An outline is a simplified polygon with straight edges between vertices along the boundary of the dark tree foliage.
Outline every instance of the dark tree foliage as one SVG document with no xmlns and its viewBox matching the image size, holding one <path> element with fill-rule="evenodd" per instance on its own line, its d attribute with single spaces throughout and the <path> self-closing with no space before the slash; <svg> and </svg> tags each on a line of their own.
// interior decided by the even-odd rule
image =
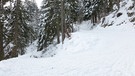
<svg viewBox="0 0 135 76">
<path fill-rule="evenodd" d="M 73 29 L 73 28 L 72 24 L 76 22 L 77 21 L 78 11 L 78 0 L 68 0 L 64 1 L 64 5 L 63 3 L 64 7 L 63 5 L 64 10 L 60 9 L 62 8 L 61 4 L 61 0 L 44 0 L 43 3 L 43 5 L 42 5 L 40 13 L 41 13 L 40 24 L 40 25 L 42 28 L 42 29 L 39 36 L 38 47 L 38 51 L 40 51 L 44 49 L 50 45 L 51 44 L 55 42 L 53 42 L 55 38 L 56 40 L 57 38 L 57 43 L 60 43 L 60 36 L 63 35 L 63 38 L 67 37 L 70 37 L 70 34 L 69 34 Z M 63 23 L 63 27 L 61 27 L 61 20 L 63 16 L 64 21 Z M 61 12 L 64 12 L 64 14 L 61 18 Z M 63 28 L 63 33 L 62 31 Z M 64 39 L 62 39 L 62 40 L 63 41 Z"/>
<path fill-rule="evenodd" d="M 116 0 L 85 0 L 83 1 L 84 9 L 84 20 L 91 20 L 93 24 L 94 23 L 97 23 L 101 18 L 101 17 L 105 16 L 109 14 L 109 11 L 110 13 L 113 9 L 114 1 Z"/>
<path fill-rule="evenodd" d="M 4 7 L 4 4 L 8 1 L 10 0 L 0 0 L 0 61 L 4 59 L 4 30 L 3 32 L 4 28 L 4 17 L 5 19 L 4 10 L 5 12 L 3 5 Z"/>
<path fill-rule="evenodd" d="M 28 12 L 31 17 L 30 21 L 31 20 L 32 21 L 27 22 L 29 27 L 30 27 L 34 30 L 30 32 L 34 33 L 32 34 L 31 35 L 30 37 L 32 38 L 30 39 L 31 41 L 31 43 L 35 40 L 36 40 L 38 36 L 39 26 L 38 27 L 39 21 L 39 10 L 34 0 L 32 3 L 32 1 L 26 0 L 24 6 L 27 12 Z"/>
<path fill-rule="evenodd" d="M 3 42 L 4 40 L 4 46 L 5 56 L 6 60 L 8 58 L 17 57 L 19 53 L 20 55 L 21 53 L 21 55 L 25 53 L 25 47 L 29 45 L 30 41 L 30 37 L 34 34 L 33 29 L 30 25 L 29 27 L 29 24 L 32 20 L 32 16 L 26 8 L 25 5 L 24 6 L 20 0 L 16 0 L 18 1 L 12 2 L 11 3 L 15 5 L 13 6 L 11 6 L 5 7 L 5 22 L 6 22 L 4 26 L 4 38 Z"/>
<path fill-rule="evenodd" d="M 39 36 L 39 44 L 38 49 L 39 51 L 44 49 L 45 48 L 50 44 L 52 44 L 53 41 L 56 36 L 57 36 L 57 43 L 61 42 L 60 41 L 59 39 L 60 31 L 60 2 L 59 0 L 53 1 L 55 0 L 44 0 L 43 6 L 41 8 L 41 12 L 40 10 L 41 14 L 40 25 L 42 28 L 42 29 Z"/>
</svg>

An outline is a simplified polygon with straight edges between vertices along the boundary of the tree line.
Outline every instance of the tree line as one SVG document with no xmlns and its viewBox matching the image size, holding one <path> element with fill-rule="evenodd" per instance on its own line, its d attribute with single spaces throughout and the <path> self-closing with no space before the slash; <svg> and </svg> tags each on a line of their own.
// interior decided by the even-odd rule
<svg viewBox="0 0 135 76">
<path fill-rule="evenodd" d="M 95 23 L 99 23 L 100 19 L 108 14 L 113 11 L 113 7 L 114 3 L 119 9 L 119 4 L 120 0 L 44 0 L 42 1 L 42 5 L 40 9 L 37 6 L 35 1 L 34 0 L 28 1 L 30 0 L 26 0 L 23 2 L 20 0 L 0 0 L 0 61 L 4 59 L 13 58 L 11 57 L 16 57 L 20 54 L 21 55 L 25 54 L 25 48 L 30 45 L 33 41 L 38 40 L 37 52 L 38 51 L 42 51 L 46 52 L 47 51 L 46 49 L 50 44 L 54 44 L 64 43 L 65 38 L 67 37 L 71 37 L 70 33 L 75 32 L 73 24 L 77 23 L 81 23 L 82 21 L 91 20 L 91 21 L 93 24 L 94 27 L 95 25 Z M 8 1 L 9 5 L 7 6 L 5 5 Z"/>
<path fill-rule="evenodd" d="M 36 15 L 37 17 L 38 8 L 35 3 L 31 1 L 25 0 L 25 2 L 23 2 L 20 0 L 0 0 L 0 60 L 6 59 L 14 57 L 17 57 L 19 54 L 22 55 L 25 53 L 25 47 L 27 46 L 37 38 L 37 32 L 36 34 L 37 29 L 36 31 L 38 25 L 37 24 L 39 23 L 36 23 L 37 19 Z M 9 5 L 6 4 L 8 1 Z"/>
</svg>

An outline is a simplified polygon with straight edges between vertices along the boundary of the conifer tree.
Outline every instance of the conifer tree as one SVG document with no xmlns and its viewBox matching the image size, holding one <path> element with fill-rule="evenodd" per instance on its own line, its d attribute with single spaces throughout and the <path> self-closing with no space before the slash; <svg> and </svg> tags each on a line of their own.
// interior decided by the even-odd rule
<svg viewBox="0 0 135 76">
<path fill-rule="evenodd" d="M 65 9 L 64 7 L 65 11 L 65 28 L 71 31 L 73 31 L 73 23 L 76 23 L 78 21 L 79 15 L 82 15 L 80 12 L 79 0 L 65 0 L 64 3 L 65 1 L 64 5 Z"/>
<path fill-rule="evenodd" d="M 79 1 L 77 0 L 69 0 L 65 1 L 65 9 L 67 9 L 66 14 L 67 16 L 69 13 L 70 18 L 72 22 L 76 22 L 77 20 L 79 7 Z"/>
<path fill-rule="evenodd" d="M 28 22 L 28 26 L 32 28 L 34 30 L 30 31 L 34 34 L 30 34 L 33 35 L 29 37 L 31 37 L 30 40 L 32 43 L 36 38 L 37 40 L 39 28 L 38 23 L 39 25 L 39 10 L 36 3 L 35 4 L 35 0 L 29 1 L 30 0 L 25 0 L 24 6 L 26 10 L 31 16 L 31 21 Z"/>
<path fill-rule="evenodd" d="M 60 35 L 60 1 L 58 0 L 53 1 L 55 0 L 44 0 L 43 3 L 42 7 L 41 8 L 41 12 L 40 10 L 41 14 L 41 18 L 40 22 L 41 24 L 39 25 L 43 28 L 42 29 L 40 33 L 39 40 L 39 47 L 38 45 L 39 49 L 37 50 L 41 50 L 45 48 L 50 44 L 52 43 L 55 37 L 57 37 L 57 43 L 60 43 L 59 37 Z"/>
<path fill-rule="evenodd" d="M 57 43 L 60 43 L 60 36 L 62 36 L 62 40 L 61 40 L 63 44 L 63 42 L 66 36 L 69 37 L 70 37 L 69 30 L 72 31 L 73 29 L 73 28 L 72 24 L 77 21 L 78 11 L 78 0 L 65 0 L 67 1 L 63 0 L 44 0 L 43 3 L 43 4 L 41 8 L 41 9 L 40 13 L 41 11 L 40 24 L 41 22 L 40 26 L 42 27 L 39 37 L 38 45 L 39 43 L 38 50 L 42 50 L 49 46 L 51 44 L 52 44 L 55 38 L 57 39 Z"/>
<path fill-rule="evenodd" d="M 33 29 L 29 26 L 28 27 L 28 22 L 32 19 L 30 19 L 31 17 L 28 12 L 25 8 L 23 4 L 22 6 L 21 0 L 16 0 L 16 2 L 14 4 L 13 10 L 11 12 L 11 19 L 9 20 L 10 24 L 9 24 L 11 27 L 10 31 L 11 31 L 12 38 L 11 43 L 14 45 L 11 51 L 11 57 L 17 57 L 19 53 L 20 54 L 24 54 L 25 52 L 25 50 L 24 50 L 27 45 L 28 45 L 30 41 L 28 40 L 31 38 L 29 38 L 32 33 Z"/>
<path fill-rule="evenodd" d="M 6 8 L 4 8 L 4 4 L 8 1 L 10 0 L 0 0 L 0 61 L 4 59 L 5 55 L 5 51 L 4 50 L 6 43 L 6 41 L 5 43 L 7 33 L 4 31 L 8 29 L 5 27 L 6 19 Z"/>
<path fill-rule="evenodd" d="M 97 23 L 100 19 L 102 17 L 107 15 L 107 13 L 108 15 L 111 10 L 112 12 L 113 4 L 115 0 L 84 0 L 83 3 L 85 9 L 84 10 L 84 20 L 91 20 L 93 24 L 94 23 Z"/>
</svg>

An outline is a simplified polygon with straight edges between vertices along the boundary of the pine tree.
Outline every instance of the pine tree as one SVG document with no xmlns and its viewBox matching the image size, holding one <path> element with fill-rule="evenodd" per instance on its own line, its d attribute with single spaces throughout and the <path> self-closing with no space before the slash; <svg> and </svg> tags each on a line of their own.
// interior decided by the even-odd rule
<svg viewBox="0 0 135 76">
<path fill-rule="evenodd" d="M 33 30 L 32 33 L 34 34 L 30 34 L 33 36 L 29 36 L 32 38 L 30 38 L 31 42 L 32 42 L 37 39 L 38 35 L 39 28 L 38 23 L 39 25 L 39 10 L 36 3 L 35 4 L 35 0 L 29 1 L 30 0 L 25 0 L 24 6 L 29 14 L 31 15 L 31 21 L 28 22 L 30 28 L 31 26 Z"/>
<path fill-rule="evenodd" d="M 0 61 L 4 59 L 5 55 L 5 51 L 4 50 L 6 44 L 5 41 L 7 32 L 6 34 L 5 30 L 7 30 L 7 28 L 5 28 L 6 18 L 6 11 L 4 10 L 7 10 L 3 7 L 6 2 L 10 0 L 0 0 Z"/>
<path fill-rule="evenodd" d="M 44 29 L 41 30 L 40 34 L 39 38 L 40 36 L 39 41 L 39 47 L 38 45 L 39 49 L 37 50 L 41 50 L 45 48 L 50 44 L 52 44 L 53 41 L 56 36 L 57 36 L 57 43 L 60 43 L 59 37 L 60 35 L 60 1 L 58 0 L 53 1 L 55 0 L 44 0 L 43 3 L 42 7 L 41 8 L 41 17 L 40 24 L 41 22 L 40 26 Z"/>
<path fill-rule="evenodd" d="M 84 0 L 83 4 L 85 8 L 84 11 L 84 20 L 91 20 L 93 24 L 97 23 L 100 19 L 102 17 L 107 16 L 105 15 L 109 14 L 110 11 L 112 11 L 114 0 Z"/>
<path fill-rule="evenodd" d="M 70 14 L 71 20 L 72 22 L 76 22 L 78 17 L 79 5 L 79 1 L 77 0 L 67 0 L 68 5 L 69 4 L 68 8 L 70 9 L 68 9 L 70 13 L 69 16 Z"/>
<path fill-rule="evenodd" d="M 65 9 L 64 7 L 65 11 L 65 29 L 67 29 L 73 31 L 73 23 L 76 23 L 78 20 L 80 13 L 81 15 L 80 11 L 79 0 L 65 0 L 67 1 L 64 0 L 64 5 Z"/>
<path fill-rule="evenodd" d="M 42 29 L 40 33 L 38 44 L 39 44 L 38 49 L 38 50 L 42 50 L 49 46 L 49 45 L 53 43 L 53 41 L 56 37 L 57 41 L 57 43 L 60 43 L 60 34 L 62 37 L 62 44 L 65 38 L 66 37 L 70 37 L 70 31 L 74 30 L 73 29 L 73 28 L 72 24 L 77 21 L 78 11 L 78 0 L 65 0 L 67 1 L 59 0 L 44 0 L 43 3 L 42 7 L 41 8 L 41 17 L 40 24 L 41 22 L 40 27 L 41 25 Z"/>
<path fill-rule="evenodd" d="M 85 0 L 83 1 L 84 11 L 84 20 L 89 20 L 91 15 L 92 10 L 91 5 L 92 7 L 91 0 Z"/>
<path fill-rule="evenodd" d="M 14 46 L 13 47 L 11 51 L 11 56 L 9 57 L 17 57 L 19 53 L 20 54 L 24 54 L 25 52 L 24 48 L 28 45 L 30 41 L 29 40 L 33 30 L 29 25 L 28 27 L 28 22 L 29 22 L 31 17 L 28 12 L 22 4 L 20 0 L 17 0 L 14 4 L 13 10 L 11 10 L 11 14 L 10 21 L 9 19 L 10 24 L 7 24 L 11 26 L 10 32 L 11 38 L 12 39 L 11 42 Z"/>
</svg>

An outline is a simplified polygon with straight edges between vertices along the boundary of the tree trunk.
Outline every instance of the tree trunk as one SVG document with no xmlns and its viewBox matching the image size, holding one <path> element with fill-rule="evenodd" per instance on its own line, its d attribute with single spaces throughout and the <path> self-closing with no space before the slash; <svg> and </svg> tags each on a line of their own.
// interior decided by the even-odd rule
<svg viewBox="0 0 135 76">
<path fill-rule="evenodd" d="M 64 0 L 61 0 L 61 26 L 62 38 L 62 45 L 64 42 L 64 36 L 65 38 L 64 30 L 65 26 L 64 28 L 65 21 L 64 12 Z"/>
<path fill-rule="evenodd" d="M 17 2 L 16 5 L 16 13 L 17 11 L 16 15 L 14 29 L 14 46 L 12 50 L 12 55 L 11 53 L 12 57 L 17 57 L 18 55 L 18 44 L 19 46 L 18 41 L 19 32 L 18 28 L 19 24 L 18 26 L 18 19 L 19 21 L 18 16 L 19 18 L 18 13 L 19 15 L 18 11 L 19 13 L 19 8 L 20 0 L 15 1 Z"/>
<path fill-rule="evenodd" d="M 2 14 L 3 10 L 3 7 L 2 0 L 0 2 L 0 11 L 1 9 L 0 14 L 0 61 L 4 59 L 4 55 L 3 42 L 3 23 L 2 16 L 3 12 Z"/>
<path fill-rule="evenodd" d="M 4 55 L 3 44 L 3 24 L 0 20 L 0 61 L 4 59 Z"/>
<path fill-rule="evenodd" d="M 58 25 L 56 26 L 57 30 L 57 41 L 58 45 L 60 43 L 60 39 L 59 36 L 60 38 L 59 26 Z"/>
</svg>

